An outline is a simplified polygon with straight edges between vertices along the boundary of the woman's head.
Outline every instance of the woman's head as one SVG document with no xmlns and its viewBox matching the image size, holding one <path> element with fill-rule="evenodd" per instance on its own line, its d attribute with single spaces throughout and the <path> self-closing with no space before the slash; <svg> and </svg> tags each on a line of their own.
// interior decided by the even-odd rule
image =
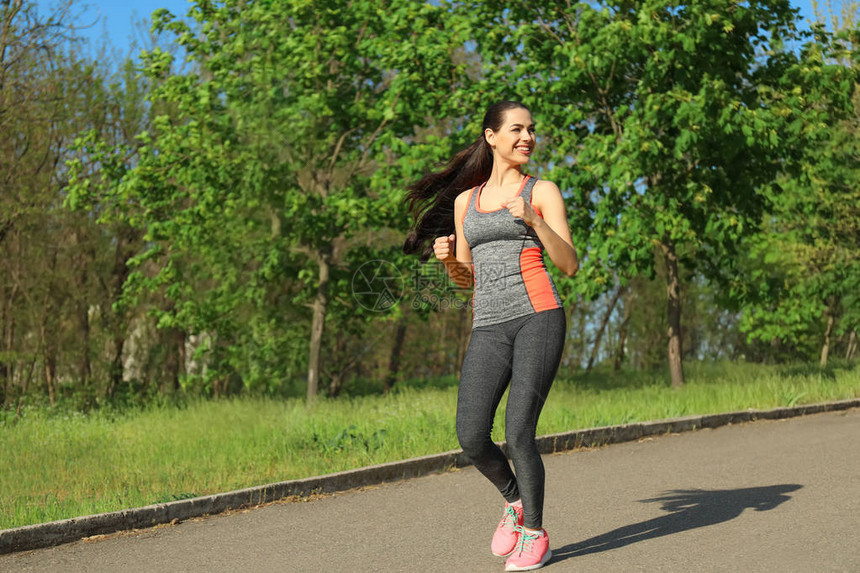
<svg viewBox="0 0 860 573">
<path fill-rule="evenodd" d="M 510 165 L 521 165 L 527 163 L 535 146 L 535 130 L 530 111 L 522 103 L 510 101 L 505 101 L 497 103 L 490 107 L 484 117 L 483 130 L 483 135 L 494 156 L 494 160 L 502 161 Z"/>
<path fill-rule="evenodd" d="M 534 128 L 528 108 L 521 103 L 514 101 L 500 101 L 490 106 L 484 115 L 481 133 L 470 146 L 452 157 L 445 168 L 439 171 L 429 173 L 408 187 L 407 203 L 415 221 L 413 228 L 404 245 L 404 252 L 411 253 L 421 250 L 421 256 L 424 260 L 432 254 L 432 242 L 435 237 L 451 234 L 454 228 L 453 213 L 454 200 L 458 194 L 487 180 L 491 175 L 495 158 L 513 165 L 521 165 L 528 162 L 531 151 L 534 147 Z"/>
</svg>

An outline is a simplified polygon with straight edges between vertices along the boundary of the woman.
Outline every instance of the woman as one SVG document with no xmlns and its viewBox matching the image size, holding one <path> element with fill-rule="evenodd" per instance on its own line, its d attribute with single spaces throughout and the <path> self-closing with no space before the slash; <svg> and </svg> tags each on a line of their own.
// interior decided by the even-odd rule
<svg viewBox="0 0 860 573">
<path fill-rule="evenodd" d="M 452 158 L 444 170 L 428 174 L 410 188 L 408 202 L 416 223 L 403 248 L 409 254 L 423 248 L 422 257 L 425 261 L 432 253 L 443 263 L 451 279 L 464 289 L 474 286 L 472 334 L 461 370 L 456 422 L 459 443 L 474 465 L 496 486 L 506 501 L 503 516 L 491 540 L 491 552 L 507 557 L 506 572 L 540 568 L 551 558 L 548 537 L 542 525 L 545 470 L 535 441 L 536 423 L 560 362 L 566 327 L 563 305 L 543 261 L 543 250 L 563 273 L 573 277 L 579 266 L 568 226 L 564 201 L 556 184 L 526 175 L 522 170 L 535 148 L 535 130 L 530 111 L 521 102 L 503 101 L 492 105 L 485 114 L 482 133 L 472 145 Z M 494 415 L 507 385 L 511 384 L 506 409 L 505 436 L 515 475 L 507 457 L 490 438 Z"/>
</svg>

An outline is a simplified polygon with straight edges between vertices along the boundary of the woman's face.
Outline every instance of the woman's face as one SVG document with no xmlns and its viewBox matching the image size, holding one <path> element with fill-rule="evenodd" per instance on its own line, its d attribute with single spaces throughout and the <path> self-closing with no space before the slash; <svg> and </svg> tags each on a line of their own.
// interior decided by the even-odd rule
<svg viewBox="0 0 860 573">
<path fill-rule="evenodd" d="M 530 112 L 522 108 L 515 108 L 507 111 L 501 128 L 497 131 L 489 129 L 485 130 L 485 135 L 497 158 L 502 159 L 513 165 L 521 165 L 527 163 L 535 146 L 535 129 Z"/>
</svg>

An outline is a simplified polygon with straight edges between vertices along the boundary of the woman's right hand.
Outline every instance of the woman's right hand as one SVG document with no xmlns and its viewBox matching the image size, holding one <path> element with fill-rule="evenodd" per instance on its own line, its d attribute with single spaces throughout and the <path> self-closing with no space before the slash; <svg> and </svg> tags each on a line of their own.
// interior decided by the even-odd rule
<svg viewBox="0 0 860 573">
<path fill-rule="evenodd" d="M 448 236 L 437 237 L 434 242 L 433 247 L 436 258 L 444 262 L 448 261 L 452 259 L 456 260 L 455 241 L 455 235 L 452 234 Z"/>
</svg>

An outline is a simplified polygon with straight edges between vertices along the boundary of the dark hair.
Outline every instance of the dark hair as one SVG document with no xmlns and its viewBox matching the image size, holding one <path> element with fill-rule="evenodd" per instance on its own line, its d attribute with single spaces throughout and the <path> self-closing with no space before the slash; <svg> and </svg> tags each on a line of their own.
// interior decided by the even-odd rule
<svg viewBox="0 0 860 573">
<path fill-rule="evenodd" d="M 460 193 L 487 180 L 492 172 L 493 162 L 492 150 L 486 140 L 484 133 L 487 128 L 497 131 L 502 128 L 506 111 L 521 108 L 529 111 L 524 104 L 514 101 L 500 101 L 490 106 L 484 115 L 481 133 L 472 144 L 452 157 L 444 168 L 438 171 L 428 173 L 419 180 L 409 186 L 406 200 L 408 209 L 414 221 L 403 247 L 404 253 L 413 254 L 421 250 L 420 259 L 425 262 L 433 252 L 432 242 L 436 237 L 451 235 L 454 231 L 454 201 Z"/>
</svg>

